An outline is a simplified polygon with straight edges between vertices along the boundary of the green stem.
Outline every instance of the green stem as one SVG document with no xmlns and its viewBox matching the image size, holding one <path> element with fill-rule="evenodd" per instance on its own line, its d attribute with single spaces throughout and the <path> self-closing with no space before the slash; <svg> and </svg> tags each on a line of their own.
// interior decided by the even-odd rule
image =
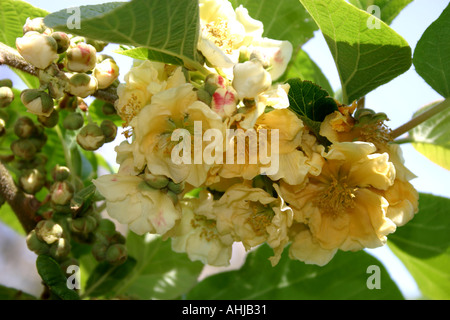
<svg viewBox="0 0 450 320">
<path fill-rule="evenodd" d="M 450 99 L 447 99 L 425 111 L 409 121 L 396 129 L 392 131 L 391 136 L 394 139 L 406 133 L 415 127 L 439 113 L 441 112 L 450 106 Z"/>
<path fill-rule="evenodd" d="M 408 136 L 408 137 L 400 139 L 395 140 L 394 143 L 399 144 L 403 144 L 410 143 L 414 142 L 414 138 L 413 140 L 412 138 Z"/>
</svg>

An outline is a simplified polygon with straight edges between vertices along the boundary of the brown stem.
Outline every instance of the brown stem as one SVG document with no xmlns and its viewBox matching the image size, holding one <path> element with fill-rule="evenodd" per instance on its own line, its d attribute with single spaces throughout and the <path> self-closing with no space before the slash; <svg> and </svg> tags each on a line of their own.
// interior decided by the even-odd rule
<svg viewBox="0 0 450 320">
<path fill-rule="evenodd" d="M 34 229 L 36 225 L 36 213 L 39 208 L 40 203 L 34 196 L 26 194 L 17 188 L 9 172 L 5 166 L 0 162 L 0 195 L 4 198 L 18 218 L 26 233 L 28 233 Z"/>
</svg>

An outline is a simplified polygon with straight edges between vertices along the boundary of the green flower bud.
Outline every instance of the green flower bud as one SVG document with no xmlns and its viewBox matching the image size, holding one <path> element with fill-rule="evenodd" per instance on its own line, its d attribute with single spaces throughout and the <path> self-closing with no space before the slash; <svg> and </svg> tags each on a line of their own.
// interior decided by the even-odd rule
<svg viewBox="0 0 450 320">
<path fill-rule="evenodd" d="M 53 110 L 49 116 L 45 116 L 41 115 L 37 116 L 38 121 L 44 126 L 48 128 L 52 128 L 56 126 L 58 124 L 59 118 L 59 112 L 54 109 Z"/>
<path fill-rule="evenodd" d="M 92 247 L 92 253 L 95 259 L 100 262 L 100 261 L 104 261 L 106 258 L 106 253 L 108 249 L 109 245 L 101 242 L 95 242 L 93 246 Z"/>
<path fill-rule="evenodd" d="M 40 33 L 48 32 L 50 30 L 44 23 L 44 18 L 40 17 L 32 19 L 28 18 L 27 19 L 23 27 L 23 32 L 24 36 L 27 32 L 34 31 Z"/>
<path fill-rule="evenodd" d="M 50 248 L 48 244 L 37 237 L 36 232 L 37 231 L 33 230 L 27 235 L 26 240 L 27 246 L 30 251 L 32 251 L 38 255 L 44 254 L 48 253 Z"/>
<path fill-rule="evenodd" d="M 99 149 L 105 142 L 105 137 L 102 130 L 99 126 L 94 123 L 90 123 L 81 129 L 77 136 L 77 143 L 84 149 L 89 151 L 93 151 Z"/>
<path fill-rule="evenodd" d="M 43 126 L 39 125 L 35 127 L 37 128 L 37 129 L 35 134 L 29 138 L 27 139 L 37 148 L 35 149 L 39 152 L 45 144 L 46 143 L 48 138 L 44 130 Z"/>
<path fill-rule="evenodd" d="M 101 129 L 105 138 L 105 143 L 113 142 L 116 137 L 117 133 L 117 127 L 112 120 L 103 120 L 100 126 Z"/>
<path fill-rule="evenodd" d="M 97 227 L 97 223 L 96 219 L 92 216 L 86 216 L 75 219 L 72 219 L 70 223 L 70 227 L 73 232 L 78 233 L 89 233 L 94 231 Z"/>
<path fill-rule="evenodd" d="M 66 205 L 70 203 L 70 201 L 73 197 L 74 193 L 74 189 L 71 183 L 70 183 L 66 180 L 62 181 L 58 181 L 53 184 L 50 191 L 51 195 L 51 202 L 56 205 Z"/>
<path fill-rule="evenodd" d="M 198 100 L 202 101 L 203 102 L 208 105 L 211 105 L 212 97 L 212 96 L 207 90 L 203 89 L 199 89 L 198 91 L 197 89 L 197 94 Z"/>
<path fill-rule="evenodd" d="M 40 220 L 36 226 L 35 231 L 36 229 L 36 234 L 39 240 L 43 241 L 48 244 L 52 244 L 62 237 L 64 232 L 62 226 L 52 220 Z"/>
<path fill-rule="evenodd" d="M 168 185 L 168 189 L 176 194 L 179 194 L 183 192 L 185 185 L 185 183 L 184 182 L 178 183 L 179 184 L 172 182 L 174 181 L 169 181 Z"/>
<path fill-rule="evenodd" d="M 162 175 L 156 175 L 152 174 L 147 168 L 145 169 L 144 178 L 145 182 L 151 187 L 155 189 L 160 189 L 164 188 L 168 185 L 169 181 L 169 180 L 166 176 Z"/>
<path fill-rule="evenodd" d="M 63 32 L 53 32 L 51 35 L 55 40 L 57 44 L 57 53 L 60 54 L 64 52 L 68 49 L 70 44 L 70 40 L 67 34 Z"/>
<path fill-rule="evenodd" d="M 0 87 L 7 87 L 12 88 L 13 86 L 13 84 L 11 80 L 9 79 L 3 79 L 1 80 L 0 81 Z"/>
<path fill-rule="evenodd" d="M 70 172 L 69 168 L 64 166 L 60 166 L 58 163 L 52 170 L 51 174 L 54 181 L 63 181 L 69 178 Z"/>
<path fill-rule="evenodd" d="M 106 115 L 113 115 L 117 114 L 117 112 L 113 104 L 109 103 L 104 103 L 102 107 L 102 112 Z"/>
<path fill-rule="evenodd" d="M 119 265 L 124 263 L 127 259 L 128 256 L 126 246 L 122 244 L 113 244 L 107 249 L 106 254 L 106 261 L 111 264 L 115 265 Z"/>
<path fill-rule="evenodd" d="M 68 90 L 70 94 L 83 98 L 85 98 L 94 93 L 98 88 L 98 83 L 96 78 L 83 73 L 77 73 L 70 77 Z"/>
<path fill-rule="evenodd" d="M 29 112 L 37 115 L 41 115 L 48 116 L 52 113 L 54 108 L 53 101 L 49 94 L 44 91 L 36 89 L 27 89 L 21 92 L 21 100 Z"/>
<path fill-rule="evenodd" d="M 83 125 L 84 124 L 84 120 L 83 115 L 77 112 L 73 112 L 66 116 L 66 117 L 63 121 L 63 127 L 67 129 L 68 130 L 76 130 L 80 129 Z"/>
<path fill-rule="evenodd" d="M 45 183 L 45 176 L 42 172 L 37 169 L 29 169 L 22 172 L 19 178 L 19 184 L 20 186 L 24 191 L 25 192 L 29 194 L 34 194 L 41 190 Z"/>
<path fill-rule="evenodd" d="M 35 145 L 31 140 L 27 139 L 19 139 L 12 142 L 10 147 L 14 155 L 18 157 L 22 158 L 26 160 L 30 160 L 34 157 L 37 152 L 37 149 Z"/>
<path fill-rule="evenodd" d="M 31 31 L 26 33 L 22 38 L 16 38 L 16 46 L 18 51 L 25 60 L 39 69 L 45 69 L 59 57 L 57 53 L 58 46 L 54 38 L 50 36 Z"/>
<path fill-rule="evenodd" d="M 118 78 L 119 74 L 119 68 L 116 63 L 113 59 L 107 59 L 98 64 L 97 64 L 93 72 L 94 77 L 96 77 L 98 84 L 98 89 L 104 89 L 108 87 Z"/>
<path fill-rule="evenodd" d="M 167 194 L 172 201 L 175 206 L 179 201 L 179 199 L 178 195 L 170 190 L 167 190 Z"/>
<path fill-rule="evenodd" d="M 20 138 L 24 138 L 25 139 L 30 137 L 37 132 L 37 128 L 32 119 L 26 116 L 22 116 L 16 120 L 14 127 L 14 131 L 16 135 Z"/>
<path fill-rule="evenodd" d="M 95 48 L 97 52 L 101 52 L 108 44 L 108 43 L 103 41 L 87 38 L 86 41 L 87 44 L 91 45 Z"/>
<path fill-rule="evenodd" d="M 60 238 L 50 246 L 49 254 L 53 257 L 58 260 L 65 258 L 70 253 L 71 249 L 70 241 L 64 238 Z"/>
<path fill-rule="evenodd" d="M 104 54 L 97 54 L 97 64 L 98 64 L 107 59 L 111 59 L 114 60 L 112 56 L 108 55 L 103 53 Z"/>
<path fill-rule="evenodd" d="M 4 108 L 10 105 L 11 103 L 14 99 L 14 94 L 11 88 L 7 86 L 1 86 L 0 89 L 0 108 Z"/>
<path fill-rule="evenodd" d="M 69 71 L 76 72 L 86 72 L 94 69 L 96 62 L 96 55 L 97 51 L 93 46 L 83 42 L 81 42 L 72 47 L 67 50 L 66 57 L 66 67 Z"/>
</svg>

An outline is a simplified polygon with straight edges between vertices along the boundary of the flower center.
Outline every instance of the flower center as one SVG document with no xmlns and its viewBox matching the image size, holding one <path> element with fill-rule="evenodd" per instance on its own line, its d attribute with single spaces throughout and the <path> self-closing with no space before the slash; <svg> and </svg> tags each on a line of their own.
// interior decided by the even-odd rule
<svg viewBox="0 0 450 320">
<path fill-rule="evenodd" d="M 345 182 L 346 178 L 337 179 L 334 175 L 329 183 L 324 189 L 322 194 L 318 195 L 315 201 L 315 205 L 317 205 L 324 212 L 331 215 L 335 216 L 339 215 L 343 213 L 348 209 L 354 207 L 354 198 L 356 197 L 355 192 L 358 189 L 350 186 Z"/>
<path fill-rule="evenodd" d="M 228 54 L 232 54 L 233 42 L 231 38 L 228 25 L 228 22 L 221 19 L 220 20 L 208 23 L 205 27 L 208 34 L 208 38 L 216 45 L 223 50 Z"/>
<path fill-rule="evenodd" d="M 203 238 L 208 242 L 212 240 L 217 239 L 218 237 L 216 229 L 216 221 L 211 219 L 207 219 L 205 216 L 199 215 L 195 215 L 193 219 L 191 221 L 191 226 L 194 228 L 200 228 L 201 230 L 199 236 Z"/>
<path fill-rule="evenodd" d="M 253 230 L 257 236 L 261 236 L 266 234 L 266 227 L 271 224 L 273 218 L 275 213 L 269 204 L 264 205 L 259 202 L 250 202 L 250 209 L 252 213 L 249 218 L 245 221 L 250 224 Z"/>
</svg>

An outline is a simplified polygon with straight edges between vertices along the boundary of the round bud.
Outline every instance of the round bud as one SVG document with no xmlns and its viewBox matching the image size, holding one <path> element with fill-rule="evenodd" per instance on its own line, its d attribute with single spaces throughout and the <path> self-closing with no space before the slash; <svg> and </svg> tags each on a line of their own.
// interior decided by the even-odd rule
<svg viewBox="0 0 450 320">
<path fill-rule="evenodd" d="M 70 44 L 70 40 L 67 34 L 63 32 L 53 32 L 51 35 L 55 40 L 57 44 L 57 53 L 60 54 L 64 52 L 69 48 Z"/>
<path fill-rule="evenodd" d="M 38 121 L 45 127 L 49 128 L 53 128 L 54 127 L 58 124 L 59 118 L 59 112 L 54 109 L 53 110 L 49 116 L 45 116 L 41 115 L 37 116 Z"/>
<path fill-rule="evenodd" d="M 66 117 L 63 121 L 63 127 L 67 129 L 68 130 L 76 130 L 80 129 L 83 125 L 84 124 L 84 120 L 83 115 L 77 112 L 73 112 L 66 116 Z"/>
<path fill-rule="evenodd" d="M 19 139 L 12 142 L 10 147 L 14 155 L 18 157 L 22 158 L 26 160 L 30 160 L 34 157 L 37 152 L 37 149 L 35 145 L 31 140 L 27 139 Z"/>
<path fill-rule="evenodd" d="M 19 184 L 20 186 L 24 191 L 25 192 L 29 194 L 34 194 L 41 190 L 45 183 L 45 176 L 42 172 L 37 169 L 29 169 L 22 172 L 19 178 Z"/>
<path fill-rule="evenodd" d="M 101 62 L 97 64 L 93 72 L 93 74 L 96 78 L 98 82 L 98 89 L 104 89 L 108 87 L 118 78 L 119 74 L 119 68 L 116 63 L 113 59 L 106 59 Z"/>
<path fill-rule="evenodd" d="M 206 78 L 204 82 L 204 89 L 211 95 L 219 88 L 226 88 L 227 84 L 226 79 L 223 77 L 219 75 L 215 74 L 209 74 Z"/>
<path fill-rule="evenodd" d="M 60 166 L 58 163 L 55 167 L 53 167 L 51 174 L 54 181 L 62 181 L 66 180 L 70 176 L 70 172 L 69 168 L 64 166 Z"/>
<path fill-rule="evenodd" d="M 33 65 L 39 69 L 45 69 L 54 61 L 59 57 L 57 53 L 58 46 L 54 38 L 50 36 L 42 34 L 32 31 L 33 32 L 28 32 L 21 38 L 16 38 L 16 46 L 18 51 L 26 61 Z"/>
<path fill-rule="evenodd" d="M 69 71 L 76 72 L 86 72 L 91 70 L 95 68 L 96 62 L 96 50 L 93 46 L 83 42 L 80 42 L 74 45 L 76 46 L 71 47 L 67 50 L 66 57 L 66 67 Z"/>
<path fill-rule="evenodd" d="M 73 232 L 78 233 L 89 233 L 94 231 L 97 227 L 97 223 L 96 219 L 92 216 L 87 215 L 89 216 L 81 217 L 76 219 L 72 219 L 70 223 L 70 227 Z"/>
<path fill-rule="evenodd" d="M 27 89 L 21 92 L 21 100 L 30 113 L 38 115 L 48 116 L 52 113 L 54 108 L 53 105 L 53 99 L 44 91 L 36 89 Z"/>
<path fill-rule="evenodd" d="M 7 87 L 12 88 L 13 86 L 13 84 L 11 80 L 9 79 L 2 79 L 4 80 L 0 80 L 0 87 Z"/>
<path fill-rule="evenodd" d="M 108 44 L 108 43 L 103 41 L 87 38 L 86 41 L 87 44 L 91 45 L 95 48 L 97 52 L 101 52 Z"/>
<path fill-rule="evenodd" d="M 43 241 L 48 244 L 51 244 L 55 242 L 63 236 L 63 228 L 58 224 L 52 220 L 40 220 L 36 226 L 35 231 L 36 229 L 36 234 L 39 240 Z"/>
<path fill-rule="evenodd" d="M 59 238 L 57 241 L 50 246 L 49 254 L 56 259 L 59 260 L 66 257 L 70 252 L 71 250 L 71 246 L 69 241 L 64 238 Z"/>
<path fill-rule="evenodd" d="M 14 99 L 14 94 L 11 88 L 7 86 L 4 86 L 0 87 L 0 108 L 4 108 L 10 105 L 11 103 Z"/>
<path fill-rule="evenodd" d="M 38 255 L 45 254 L 49 253 L 49 245 L 43 241 L 38 238 L 35 230 L 33 230 L 27 235 L 26 240 L 27 246 L 30 251 L 32 251 Z"/>
<path fill-rule="evenodd" d="M 124 263 L 127 259 L 128 256 L 126 246 L 122 244 L 113 244 L 107 249 L 106 254 L 106 261 L 111 264 L 115 265 L 119 265 Z"/>
<path fill-rule="evenodd" d="M 113 104 L 109 103 L 104 103 L 102 107 L 102 112 L 106 115 L 113 115 L 117 114 L 117 112 Z"/>
<path fill-rule="evenodd" d="M 117 127 L 112 120 L 103 120 L 100 126 L 101 129 L 105 138 L 105 143 L 113 142 L 116 137 L 117 133 Z"/>
<path fill-rule="evenodd" d="M 50 191 L 51 195 L 51 200 L 52 204 L 59 205 L 65 205 L 69 204 L 71 199 L 73 198 L 74 192 L 74 188 L 71 183 L 66 180 L 62 181 L 56 181 L 52 186 Z"/>
<path fill-rule="evenodd" d="M 50 29 L 45 26 L 44 22 L 44 18 L 40 17 L 36 18 L 32 18 L 34 19 L 27 18 L 27 19 L 23 27 L 23 32 L 24 36 L 27 32 L 34 31 L 40 33 L 48 32 Z"/>
<path fill-rule="evenodd" d="M 104 261 L 106 258 L 106 253 L 108 249 L 109 245 L 101 242 L 95 242 L 93 246 L 92 247 L 92 253 L 95 259 L 100 262 L 100 261 Z"/>
<path fill-rule="evenodd" d="M 99 126 L 94 123 L 90 123 L 81 129 L 77 136 L 77 143 L 84 149 L 89 151 L 93 151 L 99 149 L 105 142 L 105 137 L 102 130 Z"/>
<path fill-rule="evenodd" d="M 149 186 L 156 189 L 160 189 L 164 188 L 168 185 L 169 181 L 169 180 L 166 176 L 162 175 L 155 175 L 149 172 L 148 168 L 146 168 L 145 171 L 144 175 L 144 179 Z"/>
<path fill-rule="evenodd" d="M 68 90 L 70 94 L 83 98 L 85 98 L 94 93 L 98 88 L 98 83 L 96 78 L 88 75 L 84 73 L 77 73 L 70 77 L 69 82 L 69 86 Z"/>
<path fill-rule="evenodd" d="M 28 139 L 36 148 L 37 151 L 40 151 L 47 141 L 48 138 L 44 130 L 43 126 L 39 125 L 35 127 L 37 128 L 36 133 L 35 133 L 29 138 Z"/>
<path fill-rule="evenodd" d="M 172 182 L 174 181 L 169 181 L 168 185 L 168 189 L 176 194 L 181 194 L 179 193 L 183 192 L 185 186 L 184 182 L 178 183 L 179 184 Z"/>
<path fill-rule="evenodd" d="M 28 138 L 32 136 L 33 134 L 37 133 L 37 129 L 35 124 L 34 124 L 33 120 L 26 116 L 24 116 L 17 119 L 14 126 L 14 131 L 16 135 L 20 138 Z"/>
</svg>

